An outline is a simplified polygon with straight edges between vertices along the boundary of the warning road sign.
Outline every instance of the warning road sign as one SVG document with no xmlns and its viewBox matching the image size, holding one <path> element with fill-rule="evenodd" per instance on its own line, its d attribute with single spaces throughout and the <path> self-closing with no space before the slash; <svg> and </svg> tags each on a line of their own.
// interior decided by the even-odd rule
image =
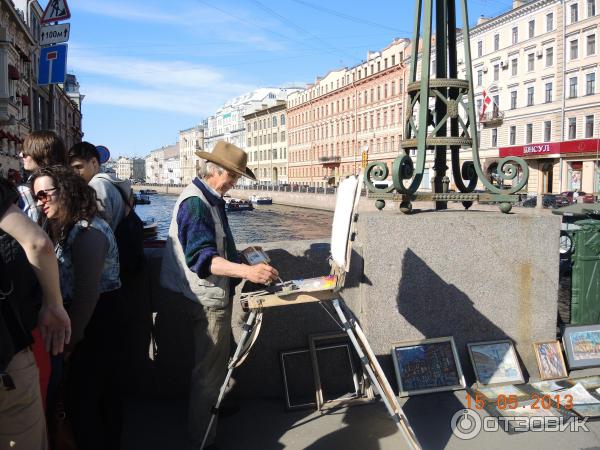
<svg viewBox="0 0 600 450">
<path fill-rule="evenodd" d="M 49 0 L 49 2 L 40 21 L 41 24 L 43 24 L 65 20 L 70 18 L 71 16 L 66 0 Z"/>
</svg>

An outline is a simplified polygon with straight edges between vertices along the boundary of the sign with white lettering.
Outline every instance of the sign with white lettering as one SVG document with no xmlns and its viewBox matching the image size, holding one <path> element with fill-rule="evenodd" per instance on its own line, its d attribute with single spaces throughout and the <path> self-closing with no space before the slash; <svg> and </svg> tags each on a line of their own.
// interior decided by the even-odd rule
<svg viewBox="0 0 600 450">
<path fill-rule="evenodd" d="M 70 23 L 69 23 L 55 25 L 45 26 L 41 28 L 40 37 L 40 45 L 42 46 L 54 44 L 61 43 L 68 41 L 70 33 Z"/>
<path fill-rule="evenodd" d="M 541 145 L 528 145 L 524 146 L 523 151 L 524 155 L 531 154 L 535 154 L 550 153 L 550 144 L 543 144 Z"/>
</svg>

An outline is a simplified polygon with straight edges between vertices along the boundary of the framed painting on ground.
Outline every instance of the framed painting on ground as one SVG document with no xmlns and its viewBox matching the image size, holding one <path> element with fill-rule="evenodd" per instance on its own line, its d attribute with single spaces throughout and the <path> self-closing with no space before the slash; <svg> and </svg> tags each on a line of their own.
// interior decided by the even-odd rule
<svg viewBox="0 0 600 450">
<path fill-rule="evenodd" d="M 406 342 L 394 344 L 391 351 L 399 387 L 399 395 L 404 396 L 450 390 L 465 389 L 465 382 L 452 336 L 438 338 Z"/>
<path fill-rule="evenodd" d="M 563 342 L 568 364 L 570 369 L 600 366 L 600 324 L 594 325 L 573 326 L 564 328 L 563 337 Z"/>
<path fill-rule="evenodd" d="M 541 342 L 533 344 L 541 379 L 544 380 L 567 378 L 568 374 L 562 352 L 560 341 L 551 341 L 549 342 Z"/>
<path fill-rule="evenodd" d="M 508 340 L 480 342 L 467 344 L 469 353 L 477 381 L 479 385 L 508 384 L 515 384 L 524 383 L 524 379 L 512 341 Z"/>
</svg>

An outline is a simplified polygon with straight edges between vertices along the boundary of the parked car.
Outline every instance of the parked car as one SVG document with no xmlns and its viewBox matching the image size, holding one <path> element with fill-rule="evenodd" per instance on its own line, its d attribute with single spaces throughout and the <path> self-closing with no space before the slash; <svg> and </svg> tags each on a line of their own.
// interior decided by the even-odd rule
<svg viewBox="0 0 600 450">
<path fill-rule="evenodd" d="M 594 203 L 594 195 L 592 194 L 588 194 L 582 191 L 578 191 L 578 198 L 584 203 Z M 567 192 L 562 192 L 560 195 L 566 198 L 568 203 L 566 204 L 570 204 L 574 203 L 574 195 L 575 191 L 565 191 Z"/>
<path fill-rule="evenodd" d="M 563 199 L 559 195 L 549 194 L 544 194 L 542 198 L 544 208 L 556 208 L 562 206 L 566 206 L 562 204 Z M 529 197 L 522 201 L 522 207 L 535 207 L 537 204 L 537 196 Z"/>
</svg>

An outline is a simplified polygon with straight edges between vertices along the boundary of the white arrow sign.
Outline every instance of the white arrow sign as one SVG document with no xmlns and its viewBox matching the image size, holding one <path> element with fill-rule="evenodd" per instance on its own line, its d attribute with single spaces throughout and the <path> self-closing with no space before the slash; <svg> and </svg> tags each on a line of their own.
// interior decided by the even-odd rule
<svg viewBox="0 0 600 450">
<path fill-rule="evenodd" d="M 70 34 L 70 23 L 64 23 L 66 24 L 61 24 L 42 27 L 40 35 L 40 45 L 44 46 L 47 45 L 60 43 L 68 41 Z"/>
</svg>

